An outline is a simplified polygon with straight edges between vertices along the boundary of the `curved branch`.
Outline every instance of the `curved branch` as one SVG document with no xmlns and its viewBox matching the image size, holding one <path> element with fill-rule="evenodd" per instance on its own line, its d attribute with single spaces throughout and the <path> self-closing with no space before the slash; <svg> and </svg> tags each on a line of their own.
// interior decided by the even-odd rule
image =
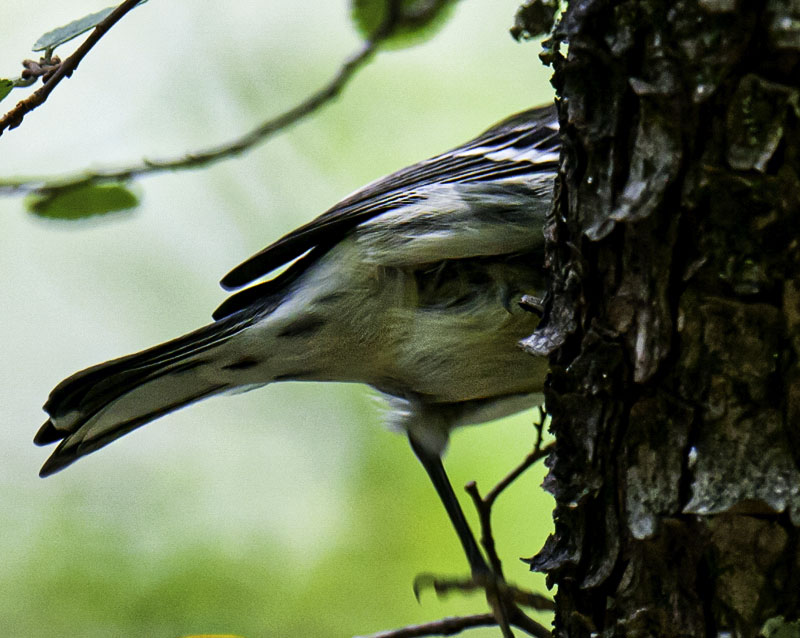
<svg viewBox="0 0 800 638">
<path fill-rule="evenodd" d="M 485 626 L 496 626 L 496 620 L 491 613 L 485 613 L 470 616 L 458 617 L 449 617 L 418 625 L 413 625 L 393 630 L 389 630 L 354 638 L 415 638 L 427 636 L 447 636 L 456 634 L 468 629 Z"/>
<path fill-rule="evenodd" d="M 389 630 L 354 638 L 417 638 L 431 636 L 451 636 L 472 628 L 493 626 L 497 626 L 497 621 L 493 614 L 489 613 L 458 617 L 448 617 L 418 625 L 412 625 L 393 630 Z M 551 638 L 551 633 L 542 625 L 526 617 L 524 619 L 515 617 L 511 619 L 511 624 L 525 631 L 530 635 L 539 638 Z"/>
<path fill-rule="evenodd" d="M 7 129 L 13 129 L 20 125 L 25 115 L 44 103 L 50 94 L 63 78 L 71 76 L 85 56 L 110 29 L 117 22 L 127 13 L 138 5 L 141 0 L 126 0 L 96 26 L 90 34 L 74 53 L 64 60 L 43 85 L 42 87 L 20 102 L 0 119 L 0 136 Z"/>
<path fill-rule="evenodd" d="M 37 178 L 22 180 L 0 180 L 0 194 L 19 195 L 34 193 L 44 194 L 103 183 L 126 181 L 141 176 L 162 172 L 197 168 L 241 154 L 270 137 L 313 113 L 339 95 L 346 85 L 360 68 L 375 54 L 379 47 L 393 32 L 398 19 L 396 12 L 390 11 L 382 24 L 360 49 L 342 64 L 335 74 L 325 85 L 293 107 L 275 117 L 265 121 L 250 131 L 228 142 L 172 158 L 160 159 L 144 159 L 140 163 L 114 169 L 104 169 L 65 176 Z"/>
<path fill-rule="evenodd" d="M 535 426 L 537 434 L 533 449 L 522 462 L 490 490 L 485 497 L 482 497 L 475 481 L 471 481 L 464 487 L 472 499 L 479 516 L 481 531 L 481 543 L 486 551 L 490 563 L 494 572 L 502 577 L 502 565 L 496 550 L 492 529 L 491 515 L 494 503 L 501 493 L 529 468 L 540 460 L 548 456 L 554 446 L 553 442 L 543 447 L 543 428 L 547 415 L 542 406 L 540 416 Z"/>
</svg>

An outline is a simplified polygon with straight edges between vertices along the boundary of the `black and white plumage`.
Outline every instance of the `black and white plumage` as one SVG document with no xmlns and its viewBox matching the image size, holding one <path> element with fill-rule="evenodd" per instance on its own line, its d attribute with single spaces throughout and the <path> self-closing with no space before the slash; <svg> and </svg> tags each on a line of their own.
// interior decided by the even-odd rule
<svg viewBox="0 0 800 638">
<path fill-rule="evenodd" d="M 56 386 L 44 407 L 50 417 L 34 438 L 39 445 L 61 441 L 40 472 L 47 476 L 148 422 L 202 398 L 283 380 L 349 381 L 369 384 L 388 397 L 391 425 L 407 432 L 418 455 L 434 460 L 443 452 L 449 431 L 459 425 L 486 421 L 533 405 L 546 373 L 546 362 L 524 353 L 516 343 L 535 329 L 537 317 L 517 306 L 522 294 L 540 295 L 544 287 L 542 270 L 543 224 L 550 207 L 559 149 L 557 120 L 552 106 L 525 111 L 503 121 L 466 144 L 375 181 L 242 263 L 221 280 L 226 289 L 243 288 L 215 310 L 213 323 L 167 343 L 80 371 Z M 257 281 L 290 262 L 290 266 L 272 279 Z"/>
</svg>

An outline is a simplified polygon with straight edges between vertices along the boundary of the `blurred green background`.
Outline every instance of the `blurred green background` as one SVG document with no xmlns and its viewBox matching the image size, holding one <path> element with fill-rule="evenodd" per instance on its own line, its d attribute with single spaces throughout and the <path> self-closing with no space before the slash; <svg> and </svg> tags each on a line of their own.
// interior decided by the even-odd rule
<svg viewBox="0 0 800 638">
<path fill-rule="evenodd" d="M 247 155 L 204 170 L 146 178 L 137 187 L 143 202 L 136 212 L 76 223 L 41 220 L 25 212 L 20 198 L 0 198 L 0 271 L 3 281 L 0 401 L 2 420 L 2 529 L 0 533 L 0 633 L 10 637 L 174 637 L 195 633 L 229 633 L 244 636 L 347 636 L 486 609 L 481 596 L 413 599 L 411 585 L 417 573 L 466 574 L 465 559 L 434 492 L 403 438 L 381 427 L 381 408 L 370 389 L 348 385 L 278 384 L 252 393 L 208 401 L 160 420 L 45 481 L 36 474 L 48 451 L 33 447 L 30 439 L 44 418 L 40 407 L 53 385 L 75 370 L 173 337 L 205 323 L 225 294 L 215 284 L 232 266 L 370 180 L 458 144 L 508 114 L 551 99 L 547 70 L 538 62 L 536 43 L 516 44 L 507 33 L 520 0 L 462 0 L 443 29 L 424 45 L 381 53 L 332 106 Z M 126 16 L 40 108 L 0 138 L 0 176 L 51 173 L 173 155 L 222 141 L 294 104 L 325 81 L 358 45 L 347 2 L 216 2 L 170 3 L 153 0 Z M 551 529 L 551 500 L 539 487 L 544 469 L 540 466 L 521 479 L 495 506 L 496 538 L 511 581 L 544 592 L 544 582 L 516 558 L 535 554 Z M 445 464 L 457 489 L 472 478 L 486 491 L 527 453 L 533 440 L 532 413 L 455 433 Z M 59 3 L 31 0 L 0 3 L 0 75 L 16 75 L 34 40 L 44 32 L 106 5 L 87 0 Z M 1 106 L 6 110 L 27 93 L 16 90 Z M 498 630 L 476 630 L 469 636 L 496 636 Z M 469 518 L 476 522 L 470 503 L 463 499 Z"/>
</svg>

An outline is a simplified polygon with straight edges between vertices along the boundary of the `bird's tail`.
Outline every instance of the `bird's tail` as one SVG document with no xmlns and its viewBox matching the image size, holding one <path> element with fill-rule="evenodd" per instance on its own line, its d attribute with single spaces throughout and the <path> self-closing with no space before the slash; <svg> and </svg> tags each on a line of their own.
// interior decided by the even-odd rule
<svg viewBox="0 0 800 638">
<path fill-rule="evenodd" d="M 242 385 L 242 372 L 253 363 L 225 359 L 225 345 L 248 325 L 251 320 L 238 318 L 237 314 L 155 347 L 85 369 L 62 381 L 51 393 L 44 407 L 49 417 L 33 439 L 38 446 L 61 441 L 40 471 L 41 477 L 53 474 L 77 460 L 156 418 L 211 395 Z"/>
</svg>

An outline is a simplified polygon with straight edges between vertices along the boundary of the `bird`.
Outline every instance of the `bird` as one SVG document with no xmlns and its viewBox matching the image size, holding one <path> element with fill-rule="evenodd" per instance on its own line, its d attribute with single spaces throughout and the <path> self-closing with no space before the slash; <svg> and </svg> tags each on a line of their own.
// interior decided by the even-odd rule
<svg viewBox="0 0 800 638">
<path fill-rule="evenodd" d="M 523 296 L 541 296 L 546 289 L 543 228 L 551 207 L 560 147 L 557 115 L 553 105 L 529 109 L 503 120 L 466 143 L 370 183 L 241 263 L 220 280 L 224 289 L 235 292 L 214 311 L 212 323 L 160 345 L 81 370 L 55 386 L 43 408 L 49 417 L 33 438 L 37 445 L 59 443 L 40 470 L 41 477 L 50 475 L 155 419 L 211 396 L 247 390 L 285 380 L 357 382 L 371 386 L 386 399 L 388 426 L 405 434 L 439 496 L 461 542 L 473 575 L 490 571 L 466 521 L 441 461 L 451 431 L 459 426 L 486 422 L 539 404 L 548 362 L 524 351 L 517 342 L 533 333 L 540 318 L 520 305 Z"/>
</svg>

